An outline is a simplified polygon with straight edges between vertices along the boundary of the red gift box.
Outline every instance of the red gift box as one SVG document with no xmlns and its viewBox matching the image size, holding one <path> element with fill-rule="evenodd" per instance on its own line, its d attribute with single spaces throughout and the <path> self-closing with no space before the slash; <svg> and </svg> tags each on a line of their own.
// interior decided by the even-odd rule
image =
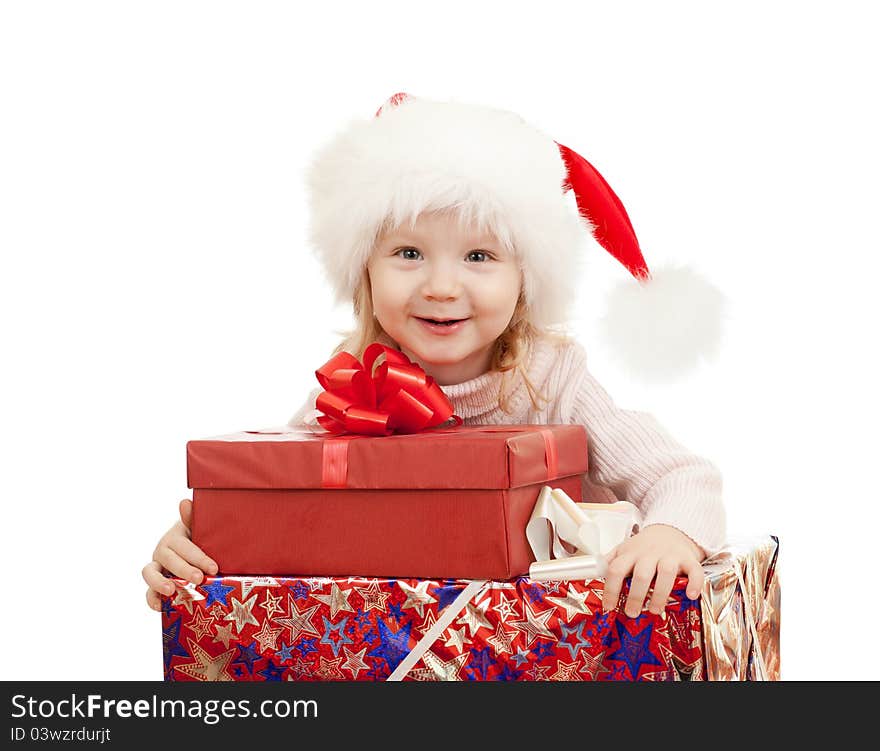
<svg viewBox="0 0 880 751">
<path fill-rule="evenodd" d="M 581 500 L 583 478 L 588 466 L 585 428 L 575 425 L 521 426 L 469 426 L 379 437 L 340 436 L 287 427 L 271 431 L 244 432 L 187 443 L 188 486 L 193 489 L 192 540 L 218 563 L 221 573 L 264 575 L 297 575 L 507 579 L 527 573 L 533 556 L 524 531 L 542 485 L 562 488 L 572 499 Z"/>
</svg>

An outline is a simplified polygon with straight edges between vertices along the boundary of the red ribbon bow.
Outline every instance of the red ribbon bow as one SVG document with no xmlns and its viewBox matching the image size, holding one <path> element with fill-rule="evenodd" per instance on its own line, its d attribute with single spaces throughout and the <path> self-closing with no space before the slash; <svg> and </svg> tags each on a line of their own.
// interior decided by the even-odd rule
<svg viewBox="0 0 880 751">
<path fill-rule="evenodd" d="M 451 417 L 460 425 L 461 419 L 453 414 L 452 404 L 436 382 L 402 353 L 378 343 L 373 343 L 364 351 L 363 365 L 348 352 L 340 352 L 316 371 L 316 377 L 325 390 L 316 399 L 316 408 L 325 414 L 318 417 L 319 424 L 333 434 L 351 433 L 371 435 L 389 435 L 393 433 L 412 433 L 444 423 Z M 373 372 L 374 362 L 384 353 L 385 361 Z"/>
</svg>

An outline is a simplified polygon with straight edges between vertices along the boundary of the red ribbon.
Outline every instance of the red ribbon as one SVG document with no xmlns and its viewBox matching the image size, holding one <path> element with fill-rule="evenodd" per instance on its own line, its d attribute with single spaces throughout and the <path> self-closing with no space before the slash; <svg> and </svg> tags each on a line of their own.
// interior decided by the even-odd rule
<svg viewBox="0 0 880 751">
<path fill-rule="evenodd" d="M 368 346 L 364 353 L 363 364 L 348 352 L 340 352 L 316 371 L 316 377 L 324 390 L 316 400 L 316 408 L 325 414 L 317 418 L 321 426 L 335 434 L 353 433 L 378 436 L 396 433 L 413 433 L 442 424 L 452 417 L 460 425 L 461 419 L 453 414 L 452 404 L 434 380 L 402 353 L 377 342 Z M 383 354 L 386 360 L 373 371 L 374 362 Z"/>
</svg>

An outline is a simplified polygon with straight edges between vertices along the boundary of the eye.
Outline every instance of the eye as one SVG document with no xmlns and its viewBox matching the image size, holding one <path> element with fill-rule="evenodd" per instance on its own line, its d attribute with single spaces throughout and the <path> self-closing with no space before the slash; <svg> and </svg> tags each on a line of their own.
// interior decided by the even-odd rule
<svg viewBox="0 0 880 751">
<path fill-rule="evenodd" d="M 406 260 L 417 260 L 421 254 L 417 249 L 409 247 L 405 247 L 397 250 L 395 254 L 402 258 Z"/>
<path fill-rule="evenodd" d="M 470 260 L 474 262 L 481 263 L 491 260 L 490 256 L 487 252 L 479 250 L 474 250 L 469 253 L 467 257 Z"/>
</svg>

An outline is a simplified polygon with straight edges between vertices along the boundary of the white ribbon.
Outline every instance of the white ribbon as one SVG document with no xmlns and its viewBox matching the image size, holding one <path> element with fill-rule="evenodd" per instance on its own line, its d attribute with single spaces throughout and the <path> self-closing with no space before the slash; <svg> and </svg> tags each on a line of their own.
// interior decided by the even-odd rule
<svg viewBox="0 0 880 751">
<path fill-rule="evenodd" d="M 638 512 L 634 505 L 623 501 L 610 504 L 598 503 L 575 503 L 563 490 L 543 486 L 526 529 L 526 535 L 536 560 L 530 567 L 529 578 L 538 581 L 602 578 L 608 572 L 604 555 L 629 536 L 638 520 Z"/>
<path fill-rule="evenodd" d="M 467 605 L 483 588 L 487 580 L 472 580 L 442 612 L 440 617 L 424 634 L 422 638 L 399 664 L 386 680 L 392 682 L 401 681 L 418 661 L 440 636 L 451 624 L 454 619 L 464 610 Z"/>
</svg>

